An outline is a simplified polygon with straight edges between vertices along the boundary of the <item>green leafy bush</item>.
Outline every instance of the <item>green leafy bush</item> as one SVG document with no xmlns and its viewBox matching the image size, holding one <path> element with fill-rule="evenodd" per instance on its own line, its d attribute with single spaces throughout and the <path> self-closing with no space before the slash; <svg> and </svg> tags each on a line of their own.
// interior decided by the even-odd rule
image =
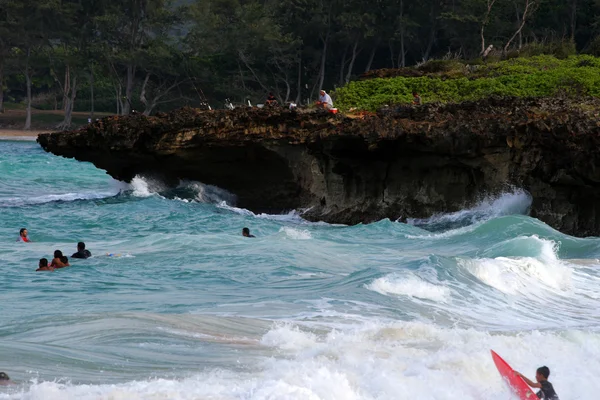
<svg viewBox="0 0 600 400">
<path fill-rule="evenodd" d="M 600 59 L 589 55 L 572 56 L 562 60 L 552 56 L 543 55 L 529 58 L 517 58 L 480 68 L 470 76 L 461 76 L 454 79 L 445 79 L 435 76 L 383 78 L 351 82 L 347 85 L 336 90 L 335 95 L 336 106 L 342 110 L 357 109 L 374 111 L 385 105 L 412 103 L 412 91 L 419 92 L 424 102 L 460 102 L 468 100 L 475 100 L 491 96 L 539 97 L 563 94 L 578 96 L 587 95 L 600 97 Z"/>
</svg>

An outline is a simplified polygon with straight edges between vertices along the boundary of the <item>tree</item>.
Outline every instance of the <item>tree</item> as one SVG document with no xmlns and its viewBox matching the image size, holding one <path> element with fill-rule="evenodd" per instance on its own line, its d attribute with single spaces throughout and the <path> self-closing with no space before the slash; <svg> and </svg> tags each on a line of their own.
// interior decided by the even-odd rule
<svg viewBox="0 0 600 400">
<path fill-rule="evenodd" d="M 103 27 L 99 32 L 100 38 L 103 41 L 106 61 L 118 80 L 119 96 L 123 87 L 125 91 L 125 101 L 121 103 L 121 113 L 125 115 L 130 113 L 133 97 L 134 86 L 139 66 L 143 61 L 148 59 L 147 47 L 154 37 L 163 35 L 174 27 L 176 19 L 174 10 L 170 0 L 125 0 L 121 1 L 110 1 L 105 13 L 96 19 L 97 23 Z"/>
</svg>

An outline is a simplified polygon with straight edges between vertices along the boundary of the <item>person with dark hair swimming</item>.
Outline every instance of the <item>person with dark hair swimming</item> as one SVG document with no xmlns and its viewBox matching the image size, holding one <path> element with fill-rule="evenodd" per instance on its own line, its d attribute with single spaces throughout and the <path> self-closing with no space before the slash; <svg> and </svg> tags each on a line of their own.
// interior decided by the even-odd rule
<svg viewBox="0 0 600 400">
<path fill-rule="evenodd" d="M 31 242 L 31 241 L 28 237 L 28 232 L 26 228 L 21 228 L 19 233 L 19 237 L 17 240 L 17 242 Z"/>
<path fill-rule="evenodd" d="M 72 258 L 85 259 L 86 259 L 92 256 L 91 251 L 87 250 L 84 242 L 79 242 L 77 245 L 77 252 L 72 255 Z"/>
<path fill-rule="evenodd" d="M 36 272 L 41 271 L 54 271 L 54 268 L 48 265 L 48 260 L 45 258 L 43 258 L 39 260 L 39 266 Z"/>
<path fill-rule="evenodd" d="M 11 381 L 9 376 L 5 373 L 4 372 L 0 372 L 0 385 L 11 385 L 15 383 Z"/>
<path fill-rule="evenodd" d="M 52 268 L 60 268 L 69 267 L 70 265 L 68 262 L 68 258 L 64 256 L 62 252 L 59 250 L 55 250 L 53 259 L 51 265 Z"/>
<path fill-rule="evenodd" d="M 548 380 L 550 373 L 549 367 L 543 366 L 538 368 L 536 372 L 536 383 L 530 380 L 524 376 L 519 372 L 515 371 L 515 375 L 520 376 L 530 387 L 537 388 L 541 389 L 537 394 L 537 398 L 545 400 L 560 400 L 554 389 L 552 384 Z"/>
<path fill-rule="evenodd" d="M 251 238 L 255 238 L 255 236 L 250 234 L 250 232 L 249 228 L 245 227 L 244 227 L 242 231 L 242 235 L 245 237 Z"/>
</svg>

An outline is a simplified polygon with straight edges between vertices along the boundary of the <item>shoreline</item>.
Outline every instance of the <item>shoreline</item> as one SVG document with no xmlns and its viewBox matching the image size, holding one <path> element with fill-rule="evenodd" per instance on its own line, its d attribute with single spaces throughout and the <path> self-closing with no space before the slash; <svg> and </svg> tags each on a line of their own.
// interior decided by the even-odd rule
<svg viewBox="0 0 600 400">
<path fill-rule="evenodd" d="M 13 129 L 0 129 L 0 140 L 16 140 L 31 141 L 35 141 L 40 134 L 48 132 L 49 131 L 36 130 L 32 130 L 28 131 Z"/>
</svg>

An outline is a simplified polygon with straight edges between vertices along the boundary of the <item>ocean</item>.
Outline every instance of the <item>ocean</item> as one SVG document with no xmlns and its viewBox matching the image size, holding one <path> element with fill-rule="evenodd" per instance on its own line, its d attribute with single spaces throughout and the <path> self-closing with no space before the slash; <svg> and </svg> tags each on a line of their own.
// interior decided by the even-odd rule
<svg viewBox="0 0 600 400">
<path fill-rule="evenodd" d="M 118 399 L 408 399 L 511 399 L 511 395 L 492 362 L 489 350 L 494 350 L 515 368 L 534 380 L 536 367 L 547 365 L 551 371 L 550 379 L 562 400 L 594 399 L 600 388 L 600 238 L 572 238 L 527 215 L 532 198 L 518 188 L 491 199 L 482 194 L 481 203 L 462 211 L 404 223 L 388 220 L 353 226 L 306 222 L 294 211 L 284 215 L 260 215 L 236 207 L 234 194 L 197 182 L 183 182 L 175 189 L 139 176 L 129 184 L 118 182 L 90 164 L 46 154 L 35 142 L 5 140 L 0 142 L 0 366 L 16 384 L 0 387 L 0 399 L 56 400 Z M 71 267 L 53 272 L 34 272 L 41 257 L 51 258 L 56 248 L 71 256 L 78 241 L 84 241 L 94 256 L 87 260 L 71 260 Z M 32 243 L 16 243 L 20 227 L 28 229 Z M 242 227 L 248 227 L 257 238 L 242 238 Z"/>
</svg>

